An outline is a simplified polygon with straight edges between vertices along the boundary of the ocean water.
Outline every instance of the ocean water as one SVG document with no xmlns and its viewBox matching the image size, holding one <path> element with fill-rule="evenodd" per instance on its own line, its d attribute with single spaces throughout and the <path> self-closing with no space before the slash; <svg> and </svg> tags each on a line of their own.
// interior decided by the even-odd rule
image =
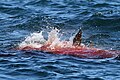
<svg viewBox="0 0 120 80">
<path fill-rule="evenodd" d="M 89 45 L 91 41 L 93 43 L 94 47 L 102 49 L 113 50 L 120 50 L 120 0 L 1 0 L 0 3 L 0 80 L 120 80 L 120 58 L 100 59 L 83 59 L 76 57 L 71 56 L 63 55 L 52 54 L 40 51 L 35 51 L 31 50 L 27 51 L 21 50 L 17 50 L 15 49 L 20 43 L 24 41 L 26 37 L 30 35 L 31 33 L 43 31 L 48 32 L 53 28 L 55 28 L 59 29 L 63 39 L 67 40 L 72 36 L 78 31 L 78 29 L 82 28 L 83 35 L 82 36 L 82 41 L 85 45 Z M 48 35 L 44 33 L 44 36 L 46 40 Z"/>
</svg>

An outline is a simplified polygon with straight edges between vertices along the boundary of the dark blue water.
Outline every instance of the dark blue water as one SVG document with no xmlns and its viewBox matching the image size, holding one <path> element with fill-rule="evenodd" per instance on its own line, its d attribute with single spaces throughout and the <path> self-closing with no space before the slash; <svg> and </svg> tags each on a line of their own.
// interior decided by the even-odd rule
<svg viewBox="0 0 120 80">
<path fill-rule="evenodd" d="M 83 41 L 81 41 L 85 44 L 89 44 L 91 40 L 94 44 L 94 46 L 98 48 L 112 50 L 110 49 L 116 50 L 120 50 L 120 0 L 0 0 L 0 80 L 120 80 L 120 62 L 119 58 L 117 59 L 101 59 L 103 60 L 95 59 L 90 60 L 88 59 L 81 59 L 76 57 L 61 55 L 50 54 L 48 53 L 37 51 L 20 51 L 12 49 L 15 48 L 21 42 L 25 39 L 25 37 L 34 32 L 44 30 L 49 31 L 49 27 L 55 27 L 59 29 L 61 29 L 61 33 L 64 32 L 64 38 L 69 39 L 70 36 L 77 32 L 80 27 L 82 28 L 83 32 Z"/>
</svg>

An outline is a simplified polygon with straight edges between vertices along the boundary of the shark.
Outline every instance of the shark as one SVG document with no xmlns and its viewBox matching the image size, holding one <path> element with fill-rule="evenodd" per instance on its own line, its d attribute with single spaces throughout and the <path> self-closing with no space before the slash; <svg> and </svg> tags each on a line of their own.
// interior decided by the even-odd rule
<svg viewBox="0 0 120 80">
<path fill-rule="evenodd" d="M 48 39 L 45 43 L 44 42 L 42 46 L 36 48 L 36 47 L 25 45 L 27 46 L 17 48 L 17 49 L 22 50 L 37 50 L 46 52 L 54 54 L 59 54 L 73 56 L 86 59 L 98 59 L 113 58 L 113 57 L 118 58 L 120 55 L 120 51 L 118 50 L 105 50 L 97 48 L 92 47 L 88 47 L 84 45 L 82 45 L 82 31 L 80 28 L 79 30 L 72 40 L 72 43 L 69 42 L 71 41 L 61 41 L 61 42 L 57 40 L 55 40 L 53 39 L 55 38 Z M 56 44 L 54 44 L 53 45 L 53 40 L 54 42 L 55 43 L 56 41 Z M 68 45 L 71 44 L 71 46 L 65 46 Z M 60 45 L 56 45 L 59 43 L 60 43 Z"/>
</svg>

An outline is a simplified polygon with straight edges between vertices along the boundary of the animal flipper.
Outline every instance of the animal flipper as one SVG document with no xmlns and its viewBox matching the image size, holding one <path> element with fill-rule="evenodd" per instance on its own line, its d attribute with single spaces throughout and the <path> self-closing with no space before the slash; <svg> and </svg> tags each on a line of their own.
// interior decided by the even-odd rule
<svg viewBox="0 0 120 80">
<path fill-rule="evenodd" d="M 80 46 L 81 45 L 82 37 L 82 30 L 80 29 L 73 39 L 73 46 Z"/>
</svg>

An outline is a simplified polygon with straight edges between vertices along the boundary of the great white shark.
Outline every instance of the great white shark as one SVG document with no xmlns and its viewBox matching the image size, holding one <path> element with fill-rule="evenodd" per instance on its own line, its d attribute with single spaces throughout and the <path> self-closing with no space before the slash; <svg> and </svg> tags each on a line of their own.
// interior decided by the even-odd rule
<svg viewBox="0 0 120 80">
<path fill-rule="evenodd" d="M 93 59 L 102 59 L 106 58 L 119 57 L 120 55 L 120 51 L 118 50 L 103 50 L 98 48 L 88 47 L 84 45 L 82 45 L 82 30 L 80 29 L 76 35 L 74 37 L 72 41 L 72 43 L 73 41 L 72 46 L 68 47 L 64 47 L 65 45 L 69 45 L 70 44 L 69 41 L 64 41 L 60 44 L 64 45 L 61 47 L 62 46 L 57 46 L 51 47 L 52 42 L 48 41 L 50 40 L 47 41 L 41 46 L 37 48 L 32 46 L 29 46 L 25 45 L 27 46 L 17 48 L 17 49 L 22 50 L 37 50 L 41 51 L 48 52 L 55 54 L 60 54 L 74 56 L 82 58 Z"/>
</svg>

